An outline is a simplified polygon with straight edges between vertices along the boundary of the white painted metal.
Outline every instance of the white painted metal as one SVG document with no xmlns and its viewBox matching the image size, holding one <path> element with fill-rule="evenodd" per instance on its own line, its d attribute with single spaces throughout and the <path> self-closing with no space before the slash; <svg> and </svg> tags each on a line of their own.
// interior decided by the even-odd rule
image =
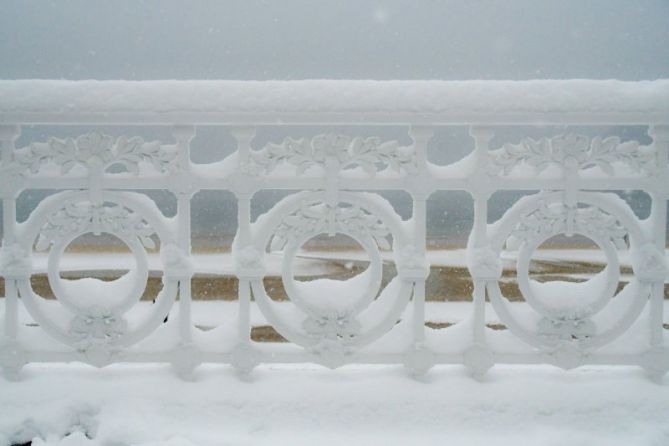
<svg viewBox="0 0 669 446">
<path fill-rule="evenodd" d="M 162 83 L 1 81 L 0 136 L 2 154 L 0 190 L 4 228 L 0 271 L 5 281 L 5 310 L 0 348 L 0 363 L 7 378 L 16 378 L 25 363 L 81 360 L 100 367 L 113 362 L 169 362 L 186 378 L 202 362 L 230 363 L 243 374 L 266 362 L 316 362 L 333 368 L 348 363 L 403 363 L 416 374 L 442 363 L 462 363 L 479 377 L 496 363 L 550 363 L 566 369 L 585 364 L 631 364 L 643 366 L 655 380 L 669 371 L 669 347 L 663 324 L 667 200 L 669 196 L 669 103 L 656 100 L 669 95 L 669 82 L 639 83 L 587 82 L 595 94 L 574 98 L 585 86 L 577 81 L 563 81 L 563 102 L 550 82 L 490 83 L 348 83 L 324 80 L 319 86 L 352 99 L 331 101 L 308 82 L 286 83 L 167 83 L 179 94 L 163 109 L 150 108 Z M 232 246 L 239 280 L 238 323 L 234 331 L 215 331 L 206 341 L 191 322 L 190 199 L 203 189 L 232 191 L 238 200 L 238 232 Z M 473 196 L 475 217 L 466 259 L 474 284 L 471 318 L 450 335 L 437 336 L 425 327 L 425 281 L 430 270 L 426 255 L 426 199 L 438 190 L 465 190 Z M 368 282 L 346 306 L 315 305 L 293 282 L 292 257 L 302 244 L 321 233 L 349 235 L 363 247 L 371 259 Z M 134 285 L 121 290 L 119 301 L 88 304 L 60 282 L 59 257 L 71 241 L 85 233 L 109 233 L 121 239 L 135 255 Z M 606 254 L 607 268 L 581 291 L 583 304 L 557 307 L 542 296 L 542 288 L 528 279 L 527 267 L 534 249 L 556 234 L 581 234 L 593 240 Z M 493 146 L 494 131 L 506 125 L 594 124 L 649 125 L 650 145 L 569 134 Z M 61 125 L 172 125 L 173 143 L 148 142 L 138 137 L 113 138 L 95 130 L 74 138 L 51 138 L 16 149 L 20 126 L 38 123 Z M 333 124 L 409 126 L 410 146 L 377 138 L 327 133 L 306 139 L 298 135 L 253 149 L 258 125 Z M 436 126 L 468 124 L 475 148 L 465 163 L 438 169 L 427 160 L 427 147 Z M 189 146 L 200 124 L 228 126 L 238 151 L 212 170 L 192 169 Z M 147 280 L 146 250 L 159 243 L 163 269 L 163 289 L 152 311 L 130 324 L 123 315 L 133 312 Z M 270 250 L 283 250 L 283 282 L 292 304 L 279 309 L 263 287 L 265 256 Z M 520 315 L 500 291 L 503 251 L 517 251 L 519 285 L 527 304 Z M 251 342 L 250 309 L 252 297 L 273 327 L 293 344 L 289 347 Z M 33 293 L 31 252 L 49 250 L 48 275 L 58 306 Z M 487 223 L 490 196 L 499 189 L 540 191 L 515 203 L 497 223 Z M 66 190 L 42 201 L 23 224 L 16 221 L 16 197 L 28 189 Z M 267 189 L 297 190 L 255 221 L 251 221 L 251 202 L 256 192 Z M 640 220 L 612 190 L 643 190 L 653 198 L 649 220 Z M 405 190 L 413 197 L 413 218 L 404 222 L 389 203 L 372 191 Z M 177 197 L 177 217 L 167 218 L 150 199 L 136 189 L 169 190 Z M 605 350 L 627 334 L 646 312 L 648 328 L 640 348 Z M 17 320 L 22 304 L 45 334 L 58 342 L 34 343 Z M 398 276 L 380 292 L 382 249 L 393 250 Z M 634 278 L 617 294 L 620 251 L 629 251 L 634 260 Z M 508 329 L 505 344 L 485 325 L 486 297 Z M 176 337 L 160 324 L 179 298 Z M 326 104 L 321 108 L 305 99 L 311 88 Z M 249 101 L 226 104 L 225 99 L 245 97 L 234 88 L 247 92 Z M 522 106 L 503 106 L 516 93 Z M 59 87 L 74 95 L 69 106 Z M 371 99 L 354 99 L 369 87 Z M 533 97 L 545 89 L 546 103 Z M 110 173 L 111 166 L 121 166 L 126 172 Z M 430 103 L 430 93 L 444 97 Z M 112 94 L 127 93 L 114 103 Z M 400 97 L 394 102 L 385 95 L 392 93 Z M 213 99 L 202 96 L 211 87 Z M 288 100 L 290 91 L 300 98 Z"/>
</svg>

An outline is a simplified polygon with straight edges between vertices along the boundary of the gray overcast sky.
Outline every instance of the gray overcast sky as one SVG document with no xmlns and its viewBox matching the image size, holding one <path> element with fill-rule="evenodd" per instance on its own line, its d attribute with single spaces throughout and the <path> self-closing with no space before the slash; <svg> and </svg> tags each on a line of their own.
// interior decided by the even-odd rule
<svg viewBox="0 0 669 446">
<path fill-rule="evenodd" d="M 4 0 L 0 17 L 0 78 L 195 79 L 299 79 L 303 78 L 440 79 L 616 78 L 633 80 L 669 77 L 669 0 L 554 0 L 367 1 L 353 0 L 329 1 L 299 0 L 273 1 L 248 0 L 230 1 L 104 1 L 82 0 L 37 1 Z"/>
</svg>

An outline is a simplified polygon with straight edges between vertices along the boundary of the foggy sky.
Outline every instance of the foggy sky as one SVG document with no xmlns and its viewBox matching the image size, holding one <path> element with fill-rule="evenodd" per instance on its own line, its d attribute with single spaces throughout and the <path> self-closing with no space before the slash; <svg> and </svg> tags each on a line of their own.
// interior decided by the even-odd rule
<svg viewBox="0 0 669 446">
<path fill-rule="evenodd" d="M 669 76 L 669 0 L 549 0 L 371 1 L 350 0 L 330 1 L 297 0 L 277 1 L 246 0 L 228 1 L 107 1 L 77 0 L 37 1 L 3 0 L 0 16 L 0 78 L 135 79 L 286 79 L 322 78 L 347 79 L 466 79 L 613 78 L 627 80 L 653 79 Z"/>
</svg>

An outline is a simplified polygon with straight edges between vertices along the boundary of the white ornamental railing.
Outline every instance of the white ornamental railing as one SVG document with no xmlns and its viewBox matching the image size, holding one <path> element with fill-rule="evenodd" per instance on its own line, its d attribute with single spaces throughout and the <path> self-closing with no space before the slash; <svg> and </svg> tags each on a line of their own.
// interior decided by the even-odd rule
<svg viewBox="0 0 669 446">
<path fill-rule="evenodd" d="M 185 377 L 201 363 L 229 363 L 245 374 L 261 363 L 313 362 L 335 367 L 350 363 L 402 363 L 417 374 L 437 364 L 463 364 L 477 377 L 497 363 L 550 363 L 567 369 L 585 364 L 626 364 L 642 366 L 655 380 L 669 371 L 669 345 L 663 319 L 667 201 L 669 197 L 669 81 L 635 82 L 602 81 L 450 82 L 295 81 L 291 82 L 166 81 L 137 82 L 1 81 L 0 88 L 1 195 L 3 202 L 2 274 L 5 286 L 0 362 L 7 377 L 16 377 L 25 363 L 83 361 L 100 367 L 115 362 L 170 362 Z M 200 190 L 230 190 L 237 199 L 238 228 L 232 249 L 239 281 L 236 326 L 204 331 L 194 327 L 191 315 L 191 197 Z M 475 219 L 468 243 L 467 264 L 475 285 L 467 319 L 447 329 L 433 330 L 425 326 L 425 283 L 430 266 L 426 256 L 426 200 L 434 191 L 467 191 L 474 199 Z M 321 234 L 347 234 L 363 247 L 371 260 L 365 282 L 338 293 L 311 294 L 293 278 L 293 258 L 302 244 Z M 69 285 L 59 275 L 59 261 L 67 245 L 86 233 L 110 233 L 124 242 L 135 257 L 135 267 L 111 294 Z M 544 241 L 559 234 L 580 234 L 592 240 L 604 252 L 608 266 L 593 279 L 581 284 L 540 283 L 529 278 L 528 265 L 533 253 Z M 572 131 L 557 136 L 522 138 L 491 146 L 493 136 L 508 127 L 533 127 L 534 135 L 546 126 L 645 126 L 652 141 L 646 145 L 613 137 L 588 137 Z M 436 128 L 467 125 L 475 147 L 470 155 L 450 166 L 436 166 L 427 160 L 427 146 Z M 236 152 L 221 162 L 198 166 L 190 161 L 190 142 L 201 125 L 226 127 L 236 140 Z M 289 302 L 276 302 L 264 288 L 265 262 L 269 252 L 283 252 L 281 275 Z M 149 276 L 147 249 L 159 247 L 163 285 L 154 305 L 138 305 Z M 88 126 L 78 137 L 46 137 L 16 147 L 23 126 Z M 109 137 L 99 127 L 167 126 L 173 136 L 167 141 L 146 141 L 138 136 Z M 512 251 L 524 303 L 511 303 L 501 291 L 502 255 Z M 56 299 L 44 299 L 31 286 L 33 250 L 48 252 L 48 280 Z M 270 325 L 290 343 L 258 343 L 251 340 L 250 308 L 256 305 Z M 518 201 L 496 222 L 489 223 L 488 206 L 494 191 L 536 191 Z M 296 190 L 254 221 L 250 218 L 253 195 L 264 189 Z M 59 190 L 39 203 L 25 222 L 16 222 L 17 196 L 25 190 Z M 650 216 L 642 221 L 614 190 L 644 190 L 652 199 Z M 360 135 L 355 129 L 378 125 L 408 128 L 411 144 Z M 413 216 L 405 221 L 377 191 L 404 190 L 412 197 Z M 177 216 L 167 218 L 153 201 L 137 190 L 167 190 L 177 198 Z M 256 128 L 280 125 L 295 136 L 259 147 L 254 144 Z M 391 248 L 397 268 L 397 276 L 382 288 L 382 253 Z M 298 133 L 311 125 L 348 127 L 306 139 Z M 620 257 L 633 258 L 631 276 L 620 290 Z M 485 311 L 494 311 L 508 331 L 487 328 Z M 34 323 L 21 324 L 21 313 L 26 312 Z"/>
</svg>

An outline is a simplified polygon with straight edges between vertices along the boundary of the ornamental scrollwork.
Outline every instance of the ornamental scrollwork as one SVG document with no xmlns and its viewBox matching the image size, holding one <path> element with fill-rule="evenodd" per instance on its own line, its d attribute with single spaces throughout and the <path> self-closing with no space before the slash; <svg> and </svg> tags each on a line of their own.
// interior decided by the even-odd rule
<svg viewBox="0 0 669 446">
<path fill-rule="evenodd" d="M 73 202 L 47 216 L 46 222 L 41 229 L 35 248 L 39 251 L 45 250 L 54 242 L 73 234 L 82 234 L 88 232 L 113 234 L 128 238 L 137 237 L 144 246 L 149 249 L 155 248 L 155 244 L 151 237 L 155 232 L 148 222 L 139 214 L 123 206 L 115 204 L 97 205 L 87 202 Z"/>
<path fill-rule="evenodd" d="M 519 164 L 524 163 L 532 167 L 537 175 L 553 164 L 567 170 L 583 170 L 595 167 L 599 167 L 604 173 L 611 176 L 615 175 L 613 164 L 619 162 L 625 163 L 636 173 L 654 174 L 657 168 L 655 147 L 650 146 L 640 146 L 638 142 L 632 141 L 621 142 L 620 138 L 616 137 L 603 138 L 598 136 L 591 139 L 587 136 L 574 134 L 566 134 L 537 140 L 530 138 L 525 138 L 518 144 L 506 144 L 500 149 L 489 152 L 488 172 L 497 175 L 507 175 Z"/>
<path fill-rule="evenodd" d="M 521 240 L 526 241 L 548 236 L 552 234 L 563 233 L 580 232 L 610 240 L 617 248 L 623 248 L 627 246 L 625 239 L 627 232 L 626 228 L 622 226 L 616 217 L 595 206 L 587 206 L 583 207 L 569 206 L 564 203 L 557 202 L 551 204 L 541 203 L 537 209 L 529 214 L 523 216 L 511 235 L 514 242 Z"/>
<path fill-rule="evenodd" d="M 135 175 L 139 174 L 139 163 L 144 162 L 150 163 L 158 172 L 165 173 L 173 171 L 176 164 L 177 146 L 163 145 L 158 141 L 145 142 L 140 136 L 131 137 L 121 136 L 117 138 L 97 132 L 91 132 L 75 138 L 69 137 L 63 139 L 52 137 L 45 142 L 33 143 L 29 146 L 15 151 L 14 168 L 19 175 L 26 172 L 37 173 L 42 165 L 52 163 L 60 167 L 60 174 L 67 174 L 77 165 L 87 168 L 96 165 L 100 166 L 103 170 L 113 165 L 122 165 L 129 172 Z"/>
<path fill-rule="evenodd" d="M 270 143 L 260 150 L 252 152 L 248 163 L 243 167 L 245 171 L 252 174 L 271 173 L 280 163 L 285 162 L 295 167 L 299 176 L 309 168 L 316 165 L 324 167 L 328 159 L 336 160 L 340 169 L 360 167 L 368 174 L 373 175 L 384 169 L 389 168 L 399 173 L 403 170 L 411 174 L 416 173 L 417 169 L 415 152 L 412 147 L 400 146 L 398 141 L 383 141 L 378 137 L 359 137 L 351 138 L 345 135 L 329 134 L 324 134 L 309 138 L 294 139 L 289 137 L 279 144 Z"/>
<path fill-rule="evenodd" d="M 376 216 L 363 208 L 354 205 L 346 207 L 340 206 L 330 206 L 324 203 L 319 202 L 310 204 L 305 202 L 297 211 L 283 217 L 281 224 L 275 229 L 272 244 L 272 249 L 280 249 L 291 239 L 305 234 L 334 233 L 342 231 L 354 234 L 364 234 L 373 237 L 380 247 L 387 249 L 391 248 L 386 238 L 390 233 L 384 223 Z"/>
</svg>

